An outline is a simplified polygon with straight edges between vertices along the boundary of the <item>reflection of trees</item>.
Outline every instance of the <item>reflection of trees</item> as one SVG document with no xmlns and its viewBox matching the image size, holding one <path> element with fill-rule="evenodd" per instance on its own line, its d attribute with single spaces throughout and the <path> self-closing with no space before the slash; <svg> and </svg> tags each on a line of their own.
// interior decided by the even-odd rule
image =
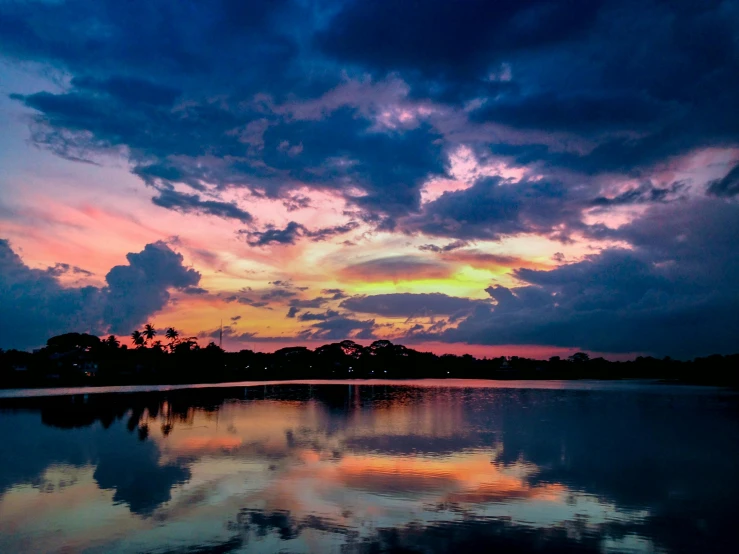
<svg viewBox="0 0 739 554">
<path fill-rule="evenodd" d="M 189 461 L 177 461 L 159 465 L 159 447 L 152 441 L 139 441 L 137 437 L 126 430 L 126 426 L 112 422 L 106 429 L 82 423 L 90 420 L 90 413 L 75 419 L 73 425 L 67 425 L 61 430 L 59 426 L 40 425 L 36 416 L 25 412 L 7 412 L 0 415 L 0 434 L 3 438 L 3 451 L 13 453 L 0 455 L 0 492 L 12 485 L 37 482 L 48 468 L 57 464 L 65 464 L 77 467 L 83 467 L 91 464 L 95 466 L 93 477 L 100 488 L 113 490 L 113 502 L 126 504 L 132 512 L 141 515 L 149 515 L 160 505 L 169 500 L 172 487 L 190 479 Z M 111 412 L 106 412 L 100 416 L 100 421 L 108 421 Z M 62 417 L 62 423 L 69 423 L 69 419 Z M 59 407 L 64 404 L 57 401 L 55 405 Z M 57 418 L 51 418 L 58 423 Z"/>
<path fill-rule="evenodd" d="M 113 501 L 127 504 L 131 512 L 141 515 L 149 515 L 159 506 L 170 499 L 172 486 L 189 481 L 191 474 L 189 468 L 177 462 L 159 465 L 159 448 L 151 441 L 142 442 L 132 439 L 131 435 L 115 436 L 116 441 L 100 441 L 97 445 L 96 467 L 93 476 L 100 488 L 114 490 Z"/>
<path fill-rule="evenodd" d="M 186 391 L 171 391 L 167 393 L 148 392 L 144 393 L 75 395 L 43 398 L 7 399 L 2 401 L 6 407 L 21 406 L 25 409 L 36 409 L 41 412 L 42 422 L 47 425 L 65 429 L 90 426 L 99 421 L 105 429 L 116 421 L 126 417 L 126 428 L 131 432 L 138 430 L 143 439 L 148 435 L 149 427 L 155 423 L 161 426 L 164 434 L 169 434 L 177 424 L 190 424 L 197 410 L 207 411 L 217 411 L 224 402 L 233 397 L 238 390 L 239 397 L 243 396 L 243 387 L 225 393 L 220 391 L 215 393 Z"/>
<path fill-rule="evenodd" d="M 476 521 L 472 520 L 462 525 L 451 522 L 441 522 L 428 525 L 410 524 L 400 527 L 378 529 L 375 535 L 362 543 L 360 552 L 415 552 L 442 553 L 458 551 L 467 552 L 499 552 L 516 553 L 537 552 L 562 554 L 579 553 L 602 553 L 600 533 L 594 533 L 575 537 L 565 526 L 546 528 L 538 528 L 535 533 L 527 526 L 518 525 L 502 520 L 492 520 Z"/>
<path fill-rule="evenodd" d="M 499 420 L 505 447 L 497 461 L 510 464 L 521 457 L 537 465 L 541 470 L 531 479 L 535 483 L 559 482 L 623 506 L 650 510 L 650 514 L 644 524 L 644 533 L 676 552 L 722 552 L 733 534 L 733 508 L 739 483 L 735 468 L 739 455 L 739 442 L 727 438 L 736 436 L 737 398 L 720 399 L 711 395 L 678 393 L 674 395 L 610 392 L 512 390 L 507 392 L 491 410 L 490 417 Z"/>
<path fill-rule="evenodd" d="M 75 466 L 82 466 L 88 461 L 88 452 L 85 444 L 89 438 L 88 429 L 68 429 L 62 432 L 58 429 L 39 424 L 38 413 L 23 411 L 0 411 L 0 435 L 2 442 L 0 449 L 0 495 L 14 485 L 37 482 L 48 467 L 54 464 L 65 463 Z"/>
<path fill-rule="evenodd" d="M 95 464 L 93 477 L 101 489 L 114 490 L 113 501 L 127 504 L 132 512 L 142 515 L 148 515 L 161 504 L 169 500 L 172 487 L 190 479 L 187 463 L 175 462 L 159 465 L 159 447 L 148 439 L 151 424 L 158 422 L 171 431 L 177 423 L 190 423 L 196 408 L 189 400 L 168 401 L 166 396 L 154 394 L 98 394 L 92 395 L 4 400 L 1 407 L 40 411 L 43 426 L 27 427 L 17 430 L 9 428 L 3 436 L 8 447 L 14 445 L 12 437 L 21 433 L 31 433 L 27 437 L 32 445 L 35 436 L 42 444 L 32 449 L 25 441 L 15 445 L 16 456 L 28 462 L 18 462 L 19 467 L 27 466 L 27 471 L 11 471 L 0 464 L 0 476 L 9 474 L 13 483 L 35 481 L 52 463 L 66 463 L 78 467 L 88 464 Z M 77 440 L 72 442 L 67 434 L 70 430 L 76 432 Z M 7 424 L 13 420 L 6 417 L 3 422 Z M 205 401 L 208 406 L 212 406 L 212 401 Z M 65 429 L 63 435 L 57 429 Z M 99 421 L 101 428 L 94 426 Z"/>
<path fill-rule="evenodd" d="M 639 533 L 676 552 L 702 551 L 721 552 L 733 534 L 733 498 L 739 490 L 739 478 L 734 470 L 739 453 L 736 398 L 699 394 L 501 389 L 423 389 L 401 386 L 338 385 L 316 386 L 287 384 L 238 388 L 203 389 L 117 395 L 98 395 L 5 401 L 0 406 L 40 412 L 44 427 L 24 413 L 1 415 L 4 451 L 21 453 L 12 468 L 0 454 L 0 476 L 13 475 L 4 485 L 29 481 L 53 463 L 96 464 L 95 477 L 101 488 L 114 490 L 114 499 L 127 504 L 134 513 L 146 515 L 168 500 L 172 487 L 190 478 L 187 460 L 160 466 L 157 442 L 146 439 L 150 434 L 178 433 L 178 426 L 192 425 L 198 413 L 217 413 L 225 403 L 237 400 L 246 404 L 290 400 L 321 407 L 319 423 L 288 424 L 276 433 L 286 441 L 281 454 L 288 459 L 298 449 L 342 453 L 365 453 L 390 459 L 414 456 L 448 456 L 460 451 L 487 450 L 499 467 L 512 469 L 525 462 L 533 470 L 521 478 L 529 488 L 557 483 L 570 490 L 581 491 L 618 507 L 648 512 L 643 522 L 603 527 L 612 537 L 622 533 Z M 295 513 L 243 511 L 239 521 L 255 533 L 277 533 L 285 539 L 322 525 L 337 533 L 349 533 L 332 522 L 319 523 Z M 472 521 L 470 533 L 441 524 L 424 527 L 429 533 L 452 533 L 451 542 L 440 542 L 448 548 L 476 548 L 486 540 L 502 548 L 531 547 L 516 525 L 490 527 L 515 539 L 491 536 Z M 441 552 L 408 526 L 378 531 L 368 544 L 377 549 L 409 548 Z M 455 510 L 465 507 L 471 513 L 497 495 L 490 494 L 488 499 L 455 498 Z M 543 552 L 573 546 L 555 532 L 545 536 Z M 260 450 L 267 440 L 257 433 L 248 455 L 275 456 L 274 451 Z M 19 440 L 21 433 L 40 443 L 38 447 Z M 373 486 L 369 479 L 362 478 L 362 485 Z M 587 539 L 580 550 L 591 548 Z"/>
<path fill-rule="evenodd" d="M 282 540 L 291 540 L 297 538 L 304 530 L 309 529 L 329 533 L 334 533 L 353 537 L 357 536 L 357 532 L 329 519 L 310 514 L 302 518 L 296 518 L 288 510 L 267 511 L 259 509 L 246 508 L 239 511 L 236 520 L 237 524 L 235 528 L 243 534 L 253 533 L 258 537 L 265 537 L 275 531 Z"/>
<path fill-rule="evenodd" d="M 345 543 L 341 551 L 366 553 L 383 552 L 409 552 L 445 553 L 458 551 L 469 552 L 494 552 L 517 553 L 536 552 L 562 554 L 576 553 L 601 553 L 601 537 L 598 533 L 576 534 L 564 526 L 532 531 L 531 527 L 514 524 L 504 520 L 470 520 L 461 525 L 454 522 L 441 522 L 425 524 L 416 522 L 396 527 L 385 527 L 377 529 L 367 537 L 360 536 L 357 530 L 340 523 L 313 515 L 299 517 L 286 510 L 266 511 L 259 509 L 242 509 L 237 516 L 238 530 L 243 542 L 247 542 L 252 533 L 257 540 L 274 533 L 283 541 L 293 540 L 306 531 L 343 535 Z M 608 532 L 616 536 L 624 532 L 611 524 Z"/>
</svg>

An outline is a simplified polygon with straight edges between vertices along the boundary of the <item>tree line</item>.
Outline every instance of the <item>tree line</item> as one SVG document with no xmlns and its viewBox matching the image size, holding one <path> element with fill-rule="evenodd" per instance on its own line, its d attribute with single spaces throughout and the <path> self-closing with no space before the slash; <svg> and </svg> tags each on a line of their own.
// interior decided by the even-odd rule
<svg viewBox="0 0 739 554">
<path fill-rule="evenodd" d="M 29 352 L 0 350 L 0 387 L 68 386 L 79 385 L 155 384 L 301 379 L 404 379 L 427 378 L 524 379 L 598 379 L 651 378 L 693 383 L 735 386 L 739 384 L 739 354 L 725 356 L 715 355 L 688 361 L 640 356 L 631 361 L 617 362 L 591 357 L 586 352 L 576 352 L 567 358 L 553 357 L 543 360 L 514 356 L 479 358 L 470 355 L 438 354 L 420 351 L 386 340 L 377 340 L 366 346 L 347 340 L 324 345 L 313 350 L 300 346 L 283 348 L 271 353 L 251 351 L 226 352 L 213 342 L 201 347 L 196 337 L 185 337 L 174 327 L 164 329 L 165 342 L 158 339 L 158 332 L 152 324 L 146 324 L 142 329 L 131 332 L 131 348 L 112 335 L 102 339 L 86 333 L 69 333 L 49 338 L 44 348 Z"/>
<path fill-rule="evenodd" d="M 180 351 L 188 351 L 200 348 L 196 337 L 192 337 L 180 338 L 180 332 L 173 327 L 166 328 L 165 333 L 165 337 L 169 342 L 165 345 L 159 340 L 154 340 L 158 332 L 151 323 L 147 323 L 142 330 L 134 330 L 131 334 L 132 345 L 138 348 L 142 348 L 149 347 L 155 350 L 160 351 L 168 350 L 169 352 Z M 104 340 L 112 347 L 119 347 L 120 343 L 114 335 L 111 335 Z"/>
</svg>

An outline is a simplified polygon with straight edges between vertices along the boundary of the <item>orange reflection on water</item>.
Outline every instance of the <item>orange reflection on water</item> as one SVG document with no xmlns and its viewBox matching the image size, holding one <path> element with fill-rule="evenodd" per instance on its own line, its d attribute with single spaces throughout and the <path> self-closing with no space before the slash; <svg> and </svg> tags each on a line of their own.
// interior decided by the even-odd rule
<svg viewBox="0 0 739 554">
<path fill-rule="evenodd" d="M 466 454 L 457 454 L 441 458 L 388 456 L 349 456 L 342 458 L 336 465 L 334 478 L 340 485 L 378 493 L 406 491 L 443 492 L 442 502 L 461 502 L 476 503 L 490 501 L 500 501 L 518 498 L 536 498 L 556 501 L 565 489 L 559 485 L 530 486 L 526 479 L 536 472 L 534 467 L 521 464 L 508 469 L 491 462 L 489 454 L 473 452 Z"/>
<path fill-rule="evenodd" d="M 433 525 L 464 525 L 473 520 L 488 526 L 490 521 L 544 530 L 579 525 L 577 533 L 591 532 L 612 520 L 640 524 L 648 512 L 623 508 L 606 499 L 588 493 L 534 462 L 531 449 L 547 447 L 564 464 L 570 464 L 568 444 L 551 431 L 552 423 L 529 444 L 526 432 L 548 421 L 540 414 L 528 415 L 529 410 L 552 406 L 541 399 L 554 399 L 559 409 L 562 395 L 541 391 L 439 386 L 422 388 L 400 385 L 301 385 L 302 389 L 283 385 L 286 399 L 278 400 L 279 387 L 268 385 L 236 389 L 223 401 L 202 391 L 193 402 L 190 396 L 168 393 L 169 401 L 148 397 L 114 419 L 90 419 L 97 409 L 106 416 L 106 404 L 89 399 L 56 406 L 74 408 L 83 427 L 54 429 L 49 436 L 76 437 L 81 450 L 70 449 L 69 461 L 48 467 L 37 484 L 21 483 L 0 495 L 0 545 L 13 546 L 15 551 L 63 552 L 52 545 L 58 539 L 76 551 L 104 551 L 108 541 L 127 541 L 120 552 L 160 551 L 166 527 L 186 544 L 203 545 L 234 538 L 259 543 L 262 551 L 276 551 L 289 539 L 290 551 L 329 551 L 351 534 L 361 541 L 383 529 L 400 528 L 410 530 Z M 69 425 L 69 417 L 60 417 L 60 424 Z M 44 421 L 56 421 L 47 410 Z M 515 414 L 515 425 L 504 425 Z M 57 535 L 46 530 L 64 529 Z"/>
<path fill-rule="evenodd" d="M 194 453 L 208 451 L 228 451 L 233 450 L 241 446 L 243 442 L 241 438 L 228 436 L 204 437 L 196 437 L 190 436 L 179 442 L 178 447 L 178 454 Z"/>
</svg>

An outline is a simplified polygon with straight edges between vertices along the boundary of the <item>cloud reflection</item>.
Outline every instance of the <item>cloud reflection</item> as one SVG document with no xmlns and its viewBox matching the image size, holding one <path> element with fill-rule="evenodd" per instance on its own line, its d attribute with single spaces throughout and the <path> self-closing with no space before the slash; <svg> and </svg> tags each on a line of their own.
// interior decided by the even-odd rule
<svg viewBox="0 0 739 554">
<path fill-rule="evenodd" d="M 308 551 L 443 551 L 464 546 L 530 549 L 538 544 L 542 551 L 686 551 L 701 543 L 720 553 L 731 535 L 730 499 L 739 489 L 733 466 L 739 458 L 737 447 L 718 448 L 712 432 L 734 437 L 736 399 L 702 394 L 646 391 L 415 388 L 411 386 L 286 385 L 45 399 L 3 400 L 2 435 L 16 456 L 0 458 L 3 491 L 0 507 L 37 547 L 48 540 L 20 508 L 39 495 L 76 502 L 80 510 L 111 510 L 107 521 L 122 530 L 116 534 L 120 551 L 158 550 L 176 529 L 188 528 L 180 540 L 183 548 L 225 552 L 241 549 Z M 83 546 L 102 545 L 101 532 L 83 522 L 63 528 L 68 540 Z M 41 520 L 59 518 L 65 505 L 54 500 L 40 515 Z M 1 546 L 18 547 L 3 521 Z"/>
</svg>

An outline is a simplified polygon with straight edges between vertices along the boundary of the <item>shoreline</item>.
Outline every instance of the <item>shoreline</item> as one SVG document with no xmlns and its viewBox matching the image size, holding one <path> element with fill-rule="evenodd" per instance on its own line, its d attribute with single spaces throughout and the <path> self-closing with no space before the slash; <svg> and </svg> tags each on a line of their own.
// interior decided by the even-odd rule
<svg viewBox="0 0 739 554">
<path fill-rule="evenodd" d="M 420 388 L 477 388 L 510 389 L 568 390 L 602 390 L 625 391 L 641 389 L 645 386 L 653 386 L 659 389 L 672 388 L 676 390 L 688 388 L 710 391 L 738 392 L 733 387 L 717 384 L 706 384 L 656 378 L 622 378 L 604 379 L 590 378 L 568 379 L 491 379 L 469 378 L 420 378 L 416 379 L 295 379 L 260 381 L 231 381 L 211 383 L 134 384 L 124 385 L 104 385 L 10 388 L 0 389 L 0 399 L 12 399 L 101 394 L 126 394 L 224 388 L 249 388 L 297 385 L 302 386 L 408 386 Z"/>
</svg>

